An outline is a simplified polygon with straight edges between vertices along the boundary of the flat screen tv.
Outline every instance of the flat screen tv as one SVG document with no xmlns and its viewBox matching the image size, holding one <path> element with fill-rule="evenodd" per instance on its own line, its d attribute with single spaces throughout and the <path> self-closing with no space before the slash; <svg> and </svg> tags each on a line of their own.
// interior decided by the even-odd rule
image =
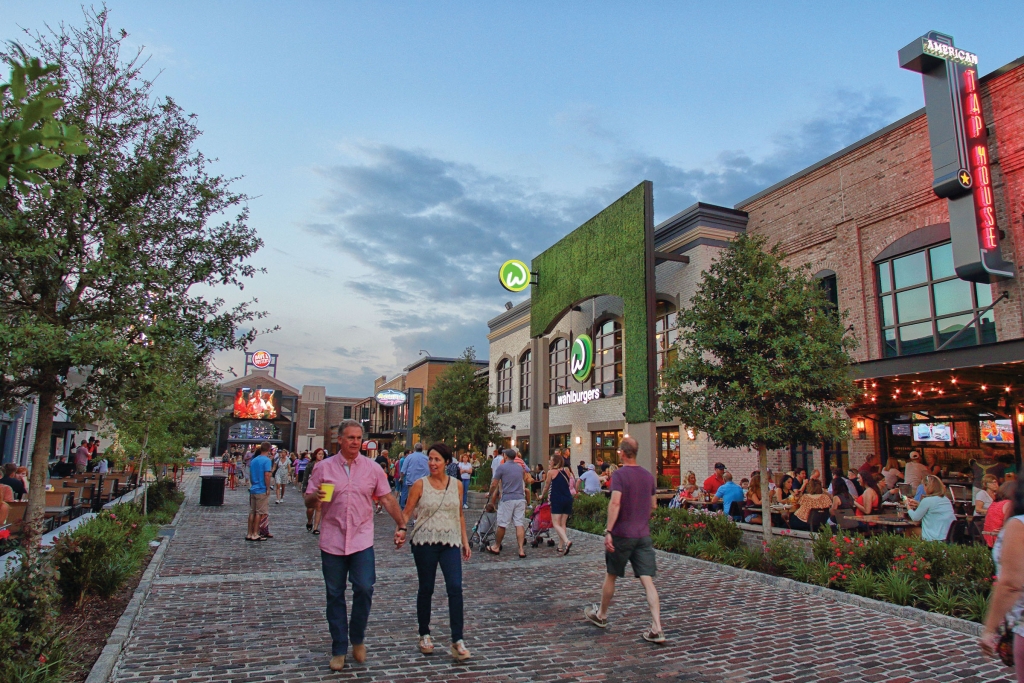
<svg viewBox="0 0 1024 683">
<path fill-rule="evenodd" d="M 949 423 L 918 423 L 913 425 L 913 438 L 915 441 L 928 442 L 950 442 L 952 439 L 952 431 Z"/>
<path fill-rule="evenodd" d="M 998 419 L 996 420 L 979 420 L 980 436 L 981 443 L 1014 443 L 1013 430 L 1011 420 Z"/>
<path fill-rule="evenodd" d="M 280 415 L 280 409 L 281 391 L 259 387 L 252 388 L 244 387 L 236 390 L 233 411 L 234 418 L 261 420 L 274 420 Z"/>
</svg>

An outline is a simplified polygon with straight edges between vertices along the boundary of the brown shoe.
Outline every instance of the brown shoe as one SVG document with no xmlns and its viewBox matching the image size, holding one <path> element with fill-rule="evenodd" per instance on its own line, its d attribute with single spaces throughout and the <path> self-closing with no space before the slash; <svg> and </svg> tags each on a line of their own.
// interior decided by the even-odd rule
<svg viewBox="0 0 1024 683">
<path fill-rule="evenodd" d="M 366 648 L 365 644 L 354 644 L 352 648 L 353 659 L 358 663 L 364 663 L 366 660 Z"/>
<path fill-rule="evenodd" d="M 339 656 L 333 656 L 330 661 L 330 669 L 333 671 L 339 671 L 343 670 L 345 663 L 346 655 L 341 655 Z"/>
</svg>

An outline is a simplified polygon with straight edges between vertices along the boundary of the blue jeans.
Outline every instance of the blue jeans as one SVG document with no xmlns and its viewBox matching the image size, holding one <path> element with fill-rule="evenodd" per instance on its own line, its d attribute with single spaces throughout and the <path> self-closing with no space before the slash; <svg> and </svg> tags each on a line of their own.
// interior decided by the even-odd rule
<svg viewBox="0 0 1024 683">
<path fill-rule="evenodd" d="M 327 591 L 326 615 L 332 639 L 332 656 L 347 655 L 349 642 L 356 644 L 363 643 L 372 600 L 375 580 L 375 559 L 373 546 L 349 555 L 334 555 L 321 551 L 322 569 Z M 351 621 L 348 620 L 345 598 L 346 581 L 352 581 L 353 597 Z"/>
<path fill-rule="evenodd" d="M 408 497 L 409 487 L 403 482 L 400 488 L 399 502 L 400 508 L 404 510 L 406 502 Z"/>
<path fill-rule="evenodd" d="M 460 479 L 463 486 L 463 500 L 462 502 L 464 506 L 468 504 L 468 488 L 470 481 L 469 479 Z"/>
<path fill-rule="evenodd" d="M 450 545 L 437 543 L 433 544 L 413 544 L 411 547 L 417 570 L 419 585 L 417 596 L 417 615 L 420 636 L 430 634 L 431 603 L 434 590 L 437 566 L 440 565 L 444 577 L 449 606 L 452 643 L 463 639 L 463 606 L 461 549 Z"/>
</svg>

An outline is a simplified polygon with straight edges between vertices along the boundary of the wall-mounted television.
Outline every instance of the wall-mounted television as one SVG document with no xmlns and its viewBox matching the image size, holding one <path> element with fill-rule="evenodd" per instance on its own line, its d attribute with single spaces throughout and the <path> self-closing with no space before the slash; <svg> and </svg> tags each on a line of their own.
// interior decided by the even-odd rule
<svg viewBox="0 0 1024 683">
<path fill-rule="evenodd" d="M 280 413 L 281 390 L 267 389 L 258 386 L 254 388 L 245 387 L 237 389 L 234 402 L 233 413 L 234 417 L 244 419 L 267 420 L 275 420 Z"/>
<path fill-rule="evenodd" d="M 1011 420 L 1007 419 L 998 419 L 996 420 L 979 420 L 980 436 L 981 443 L 1014 443 L 1014 438 Z"/>
<path fill-rule="evenodd" d="M 918 423 L 913 425 L 913 438 L 915 441 L 928 442 L 948 442 L 952 441 L 952 430 L 949 423 Z"/>
</svg>

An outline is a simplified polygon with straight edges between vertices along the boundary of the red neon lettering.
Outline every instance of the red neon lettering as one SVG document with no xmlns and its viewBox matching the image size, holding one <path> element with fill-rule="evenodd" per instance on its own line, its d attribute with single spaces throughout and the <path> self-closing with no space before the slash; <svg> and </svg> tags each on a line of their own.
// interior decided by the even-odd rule
<svg viewBox="0 0 1024 683">
<path fill-rule="evenodd" d="M 968 127 L 968 136 L 971 138 L 978 138 L 985 129 L 981 116 L 974 115 L 968 117 L 967 121 Z"/>
<path fill-rule="evenodd" d="M 968 114 L 976 115 L 980 115 L 982 112 L 980 103 L 980 99 L 977 93 L 970 93 L 967 98 L 967 110 Z"/>
<path fill-rule="evenodd" d="M 987 250 L 993 250 L 997 248 L 997 242 L 995 232 L 995 228 L 986 228 L 983 232 L 983 247 Z"/>
<path fill-rule="evenodd" d="M 976 70 L 970 69 L 964 72 L 965 89 L 967 93 L 974 93 L 977 89 L 977 85 Z"/>
<path fill-rule="evenodd" d="M 996 222 L 993 206 L 982 207 L 981 214 L 983 227 L 990 228 L 994 228 Z"/>
<path fill-rule="evenodd" d="M 990 184 L 990 177 L 989 170 L 987 166 L 981 166 L 976 168 L 976 172 L 977 184 L 981 186 L 986 186 Z"/>
<path fill-rule="evenodd" d="M 976 145 L 973 150 L 973 154 L 975 162 L 974 167 L 983 167 L 988 165 L 988 159 L 987 148 L 983 145 Z"/>
<path fill-rule="evenodd" d="M 989 186 L 983 186 L 979 188 L 980 190 L 980 199 L 983 206 L 988 207 L 992 206 L 993 202 L 993 197 L 992 188 Z"/>
</svg>

